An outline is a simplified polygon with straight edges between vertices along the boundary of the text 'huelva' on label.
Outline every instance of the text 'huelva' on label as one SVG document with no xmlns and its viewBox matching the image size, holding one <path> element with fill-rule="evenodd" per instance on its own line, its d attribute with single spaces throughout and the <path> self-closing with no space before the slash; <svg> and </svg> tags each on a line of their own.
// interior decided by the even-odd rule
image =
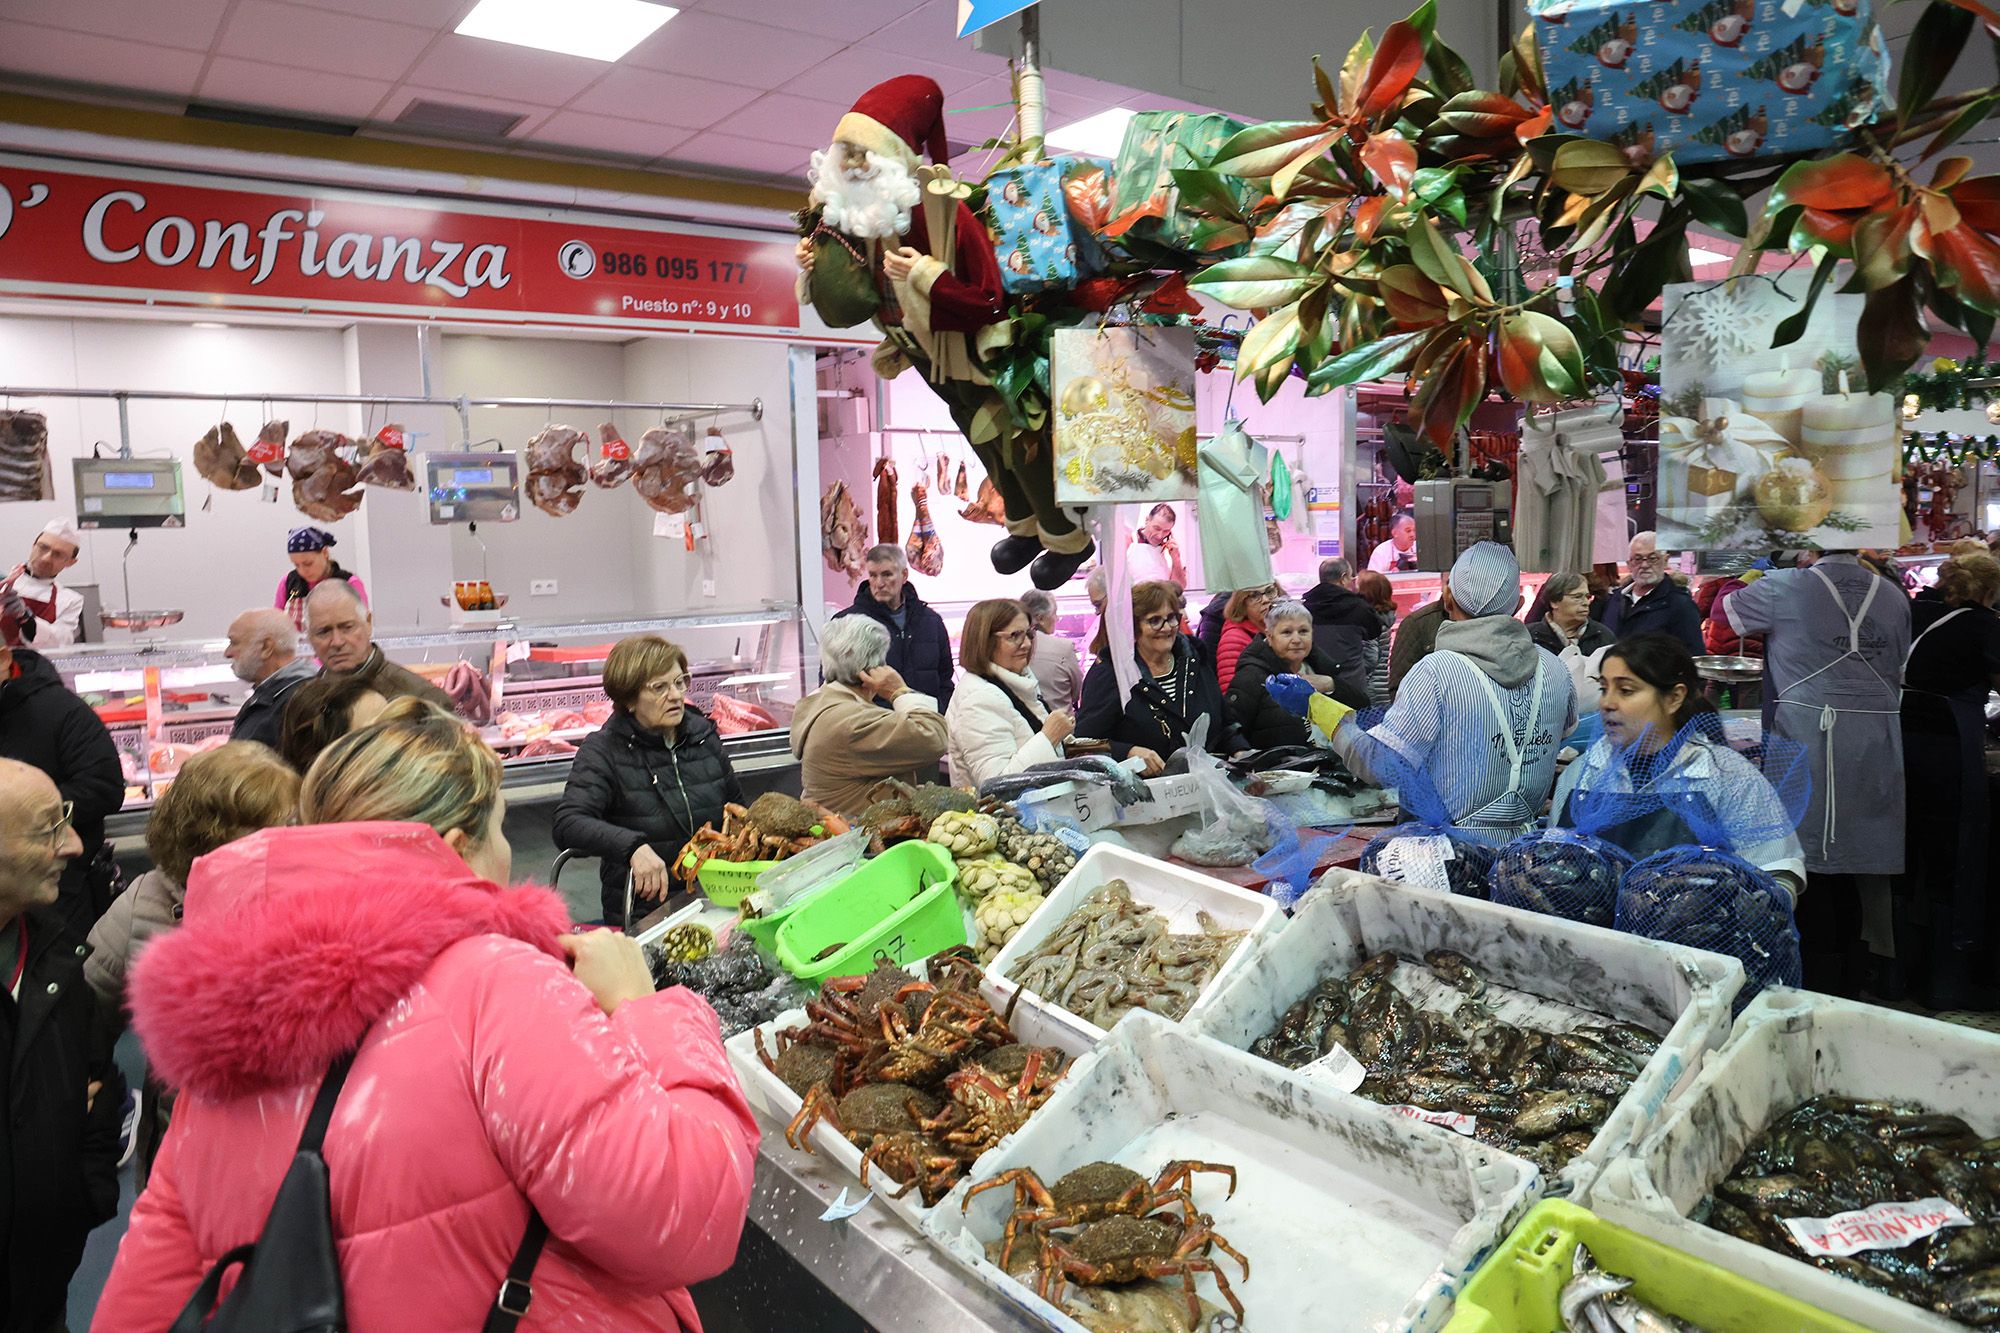
<svg viewBox="0 0 2000 1333">
<path fill-rule="evenodd" d="M 166 269 L 190 263 L 197 269 L 215 269 L 219 263 L 238 273 L 256 270 L 250 285 L 262 285 L 288 256 L 304 276 L 383 282 L 396 280 L 433 287 L 458 298 L 481 286 L 499 290 L 510 283 L 506 246 L 408 238 L 345 230 L 325 242 L 317 229 L 326 217 L 322 210 L 277 209 L 267 216 L 257 232 L 245 221 L 195 220 L 169 213 L 147 220 L 148 199 L 136 190 L 114 190 L 93 201 L 83 220 L 83 243 L 91 258 L 112 265 L 141 260 Z"/>
</svg>

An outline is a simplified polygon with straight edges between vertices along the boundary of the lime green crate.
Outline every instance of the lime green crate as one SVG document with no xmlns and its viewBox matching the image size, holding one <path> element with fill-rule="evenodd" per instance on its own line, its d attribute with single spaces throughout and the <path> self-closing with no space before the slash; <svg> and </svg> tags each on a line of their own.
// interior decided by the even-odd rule
<svg viewBox="0 0 2000 1333">
<path fill-rule="evenodd" d="M 719 907 L 734 908 L 755 888 L 762 873 L 783 863 L 776 861 L 729 862 L 714 857 L 701 864 L 697 873 L 697 880 L 709 901 Z"/>
<path fill-rule="evenodd" d="M 814 984 L 830 977 L 865 974 L 873 968 L 877 953 L 887 954 L 895 963 L 905 964 L 967 942 L 964 912 L 954 892 L 956 868 L 948 852 L 934 843 L 912 841 L 896 844 L 843 878 L 814 893 L 790 912 L 776 929 L 776 955 L 781 966 L 801 980 Z"/>
<path fill-rule="evenodd" d="M 1613 1224 L 1567 1201 L 1552 1199 L 1538 1203 L 1464 1287 L 1443 1333 L 1560 1333 L 1559 1295 L 1572 1276 L 1573 1253 L 1579 1241 L 1586 1245 L 1601 1268 L 1634 1281 L 1629 1294 L 1660 1311 L 1687 1320 L 1713 1333 L 1870 1333 L 1866 1329 L 1676 1249 Z"/>
</svg>

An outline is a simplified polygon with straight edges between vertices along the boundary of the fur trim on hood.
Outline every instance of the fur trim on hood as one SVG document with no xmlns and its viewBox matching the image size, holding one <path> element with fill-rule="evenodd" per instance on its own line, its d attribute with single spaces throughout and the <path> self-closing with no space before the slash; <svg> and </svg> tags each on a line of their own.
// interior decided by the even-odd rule
<svg viewBox="0 0 2000 1333">
<path fill-rule="evenodd" d="M 503 888 L 477 877 L 431 828 L 415 823 L 354 823 L 271 829 L 243 838 L 196 862 L 189 879 L 184 925 L 151 941 L 133 967 L 130 994 L 134 1023 L 155 1071 L 169 1086 L 224 1100 L 316 1080 L 333 1057 L 358 1045 L 367 1030 L 424 976 L 438 956 L 460 940 L 493 933 L 525 942 L 561 958 L 557 937 L 572 928 L 562 898 L 535 885 Z"/>
</svg>

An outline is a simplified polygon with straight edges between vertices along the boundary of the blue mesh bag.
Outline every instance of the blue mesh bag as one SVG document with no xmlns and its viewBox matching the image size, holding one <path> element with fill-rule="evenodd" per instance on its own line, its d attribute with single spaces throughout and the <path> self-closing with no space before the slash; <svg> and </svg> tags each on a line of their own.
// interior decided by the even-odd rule
<svg viewBox="0 0 2000 1333">
<path fill-rule="evenodd" d="M 1557 827 L 1522 835 L 1499 852 L 1489 871 L 1490 897 L 1494 903 L 1593 925 L 1613 926 L 1620 885 L 1635 859 L 1619 846 L 1576 828 Z"/>
<path fill-rule="evenodd" d="M 1361 872 L 1430 891 L 1484 899 L 1488 897 L 1488 877 L 1499 848 L 1492 830 L 1466 830 L 1452 825 L 1449 811 L 1430 776 L 1421 766 L 1399 759 L 1378 760 L 1378 769 L 1386 764 L 1393 772 L 1378 774 L 1394 786 L 1405 821 L 1378 834 L 1363 850 L 1358 865 Z"/>
</svg>

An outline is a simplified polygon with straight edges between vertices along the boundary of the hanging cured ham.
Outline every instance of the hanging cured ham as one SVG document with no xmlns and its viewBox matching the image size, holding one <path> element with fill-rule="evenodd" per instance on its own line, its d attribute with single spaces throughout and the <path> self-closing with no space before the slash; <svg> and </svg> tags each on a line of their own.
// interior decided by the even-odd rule
<svg viewBox="0 0 2000 1333">
<path fill-rule="evenodd" d="M 635 460 L 634 487 L 650 507 L 659 512 L 684 513 L 696 503 L 694 488 L 702 473 L 704 461 L 691 432 L 683 427 L 649 429 L 642 438 L 638 455 Z"/>
<path fill-rule="evenodd" d="M 526 459 L 528 471 L 525 486 L 528 500 L 544 512 L 556 517 L 565 516 L 574 511 L 579 504 L 587 482 L 587 473 L 581 457 L 588 438 L 584 433 L 568 426 L 551 424 L 529 442 Z"/>
<path fill-rule="evenodd" d="M 592 465 L 589 472 L 591 482 L 602 489 L 615 489 L 630 479 L 634 470 L 631 449 L 613 422 L 604 422 L 599 427 L 601 446 L 599 461 Z"/>
<path fill-rule="evenodd" d="M 876 480 L 876 502 L 877 508 L 876 527 L 878 543 L 894 545 L 899 543 L 898 502 L 898 478 L 896 466 L 892 458 L 882 457 L 874 461 L 872 474 Z"/>
<path fill-rule="evenodd" d="M 829 568 L 848 575 L 850 579 L 859 579 L 864 569 L 863 555 L 867 546 L 865 521 L 854 504 L 845 481 L 837 481 L 821 496 L 820 509 L 823 557 Z"/>
<path fill-rule="evenodd" d="M 283 468 L 292 479 L 294 504 L 304 513 L 321 522 L 336 522 L 357 510 L 362 500 L 358 473 L 348 459 L 354 452 L 353 442 L 335 431 L 308 430 L 291 443 Z"/>
<path fill-rule="evenodd" d="M 970 500 L 967 471 L 962 459 L 957 466 L 955 482 L 952 492 L 953 496 L 960 500 Z"/>
<path fill-rule="evenodd" d="M 960 511 L 960 518 L 971 522 L 1004 526 L 1004 502 L 990 478 L 982 478 L 974 499 Z"/>
<path fill-rule="evenodd" d="M 253 489 L 260 484 L 261 476 L 256 465 L 248 461 L 247 454 L 231 423 L 223 422 L 209 430 L 195 445 L 193 459 L 196 471 L 205 479 L 220 489 L 234 491 Z"/>
<path fill-rule="evenodd" d="M 391 423 L 378 432 L 370 442 L 358 474 L 361 484 L 407 491 L 415 490 L 417 484 L 409 465 L 404 426 L 399 423 Z"/>
<path fill-rule="evenodd" d="M 906 545 L 906 554 L 910 567 L 917 572 L 934 577 L 941 573 L 943 565 L 943 553 L 941 541 L 935 529 L 927 504 L 927 488 L 921 482 L 913 484 L 912 494 L 915 510 L 913 529 Z"/>
</svg>

